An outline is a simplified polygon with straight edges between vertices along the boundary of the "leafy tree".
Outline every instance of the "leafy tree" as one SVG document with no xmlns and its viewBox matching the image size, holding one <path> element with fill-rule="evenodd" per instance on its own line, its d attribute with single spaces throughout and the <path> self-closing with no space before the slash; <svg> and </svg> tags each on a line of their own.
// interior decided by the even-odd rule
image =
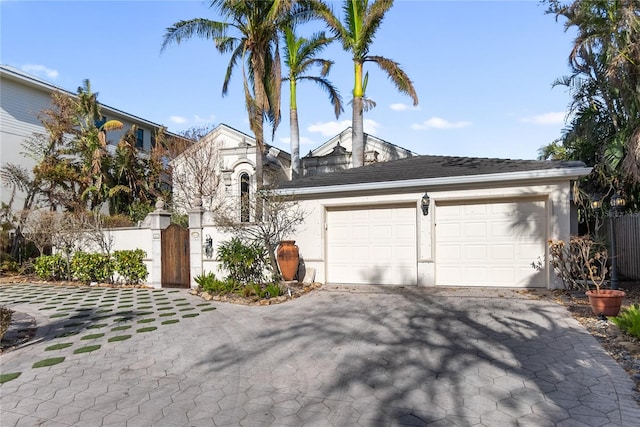
<svg viewBox="0 0 640 427">
<path fill-rule="evenodd" d="M 297 100 L 297 82 L 302 81 L 309 81 L 317 83 L 327 92 L 337 119 L 343 110 L 341 97 L 338 91 L 326 77 L 329 72 L 333 62 L 325 59 L 316 58 L 317 54 L 333 41 L 322 32 L 315 34 L 309 39 L 296 36 L 293 26 L 283 28 L 284 40 L 284 60 L 288 70 L 288 75 L 283 77 L 283 81 L 288 81 L 290 89 L 290 121 L 291 153 L 291 178 L 294 179 L 300 176 L 299 132 Z M 319 77 L 307 74 L 310 68 L 317 65 L 321 68 Z"/>
<path fill-rule="evenodd" d="M 305 212 L 296 200 L 290 196 L 278 194 L 269 189 L 265 189 L 261 193 L 253 194 L 248 201 L 250 210 L 254 212 L 261 205 L 263 210 L 263 221 L 249 222 L 238 222 L 238 206 L 230 199 L 227 204 L 216 211 L 214 219 L 217 225 L 223 229 L 233 233 L 245 242 L 256 243 L 265 247 L 269 256 L 271 268 L 274 273 L 279 271 L 277 263 L 275 250 L 279 243 L 295 233 L 298 226 L 304 222 Z"/>
<path fill-rule="evenodd" d="M 610 192 L 614 189 L 624 189 L 631 209 L 640 209 L 640 3 L 634 0 L 602 0 L 565 2 L 558 0 L 546 0 L 548 11 L 565 20 L 565 29 L 577 31 L 569 58 L 572 73 L 557 80 L 554 84 L 567 87 L 573 97 L 569 112 L 570 121 L 561 138 L 542 148 L 540 153 L 542 158 L 560 158 L 583 161 L 594 166 L 594 172 L 585 185 L 593 192 Z"/>
<path fill-rule="evenodd" d="M 376 32 L 382 23 L 385 15 L 393 5 L 393 0 L 343 0 L 344 22 L 339 20 L 328 5 L 320 0 L 312 0 L 314 10 L 326 23 L 331 31 L 342 43 L 343 49 L 352 55 L 354 64 L 354 75 L 352 129 L 353 167 L 363 166 L 364 162 L 364 146 L 363 113 L 365 109 L 365 96 L 368 77 L 368 73 L 364 73 L 364 62 L 374 62 L 381 70 L 386 73 L 398 91 L 411 97 L 414 105 L 418 105 L 418 97 L 410 79 L 397 62 L 381 56 L 370 55 L 369 51 Z"/>
<path fill-rule="evenodd" d="M 173 138 L 167 145 L 167 151 L 170 162 L 171 180 L 173 188 L 173 203 L 178 212 L 184 213 L 186 210 L 201 207 L 211 211 L 215 210 L 225 197 L 221 180 L 222 176 L 220 146 L 218 141 L 213 141 L 205 138 L 207 128 L 192 128 L 182 134 L 193 139 L 179 138 Z M 199 140 L 198 144 L 193 143 Z"/>
</svg>

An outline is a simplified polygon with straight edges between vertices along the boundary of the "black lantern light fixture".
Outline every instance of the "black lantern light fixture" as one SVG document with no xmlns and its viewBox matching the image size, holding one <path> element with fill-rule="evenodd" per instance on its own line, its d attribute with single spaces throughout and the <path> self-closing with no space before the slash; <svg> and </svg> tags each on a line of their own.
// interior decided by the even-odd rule
<svg viewBox="0 0 640 427">
<path fill-rule="evenodd" d="M 206 235 L 204 249 L 206 257 L 210 259 L 213 255 L 213 244 L 212 239 L 210 235 Z"/>
<path fill-rule="evenodd" d="M 611 289 L 617 290 L 619 282 L 617 268 L 617 252 L 614 219 L 617 215 L 619 209 L 625 206 L 626 201 L 617 190 L 613 195 L 610 200 L 609 223 L 609 230 L 611 245 L 610 243 L 611 266 Z"/>
<path fill-rule="evenodd" d="M 426 193 L 422 196 L 421 202 L 421 206 L 422 212 L 424 216 L 428 215 L 429 211 L 430 199 L 429 195 Z"/>
</svg>

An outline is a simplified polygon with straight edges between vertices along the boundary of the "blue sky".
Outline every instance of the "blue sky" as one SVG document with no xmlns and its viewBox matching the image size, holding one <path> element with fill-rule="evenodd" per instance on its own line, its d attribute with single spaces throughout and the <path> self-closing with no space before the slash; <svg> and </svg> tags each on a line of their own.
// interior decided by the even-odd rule
<svg viewBox="0 0 640 427">
<path fill-rule="evenodd" d="M 564 87 L 551 88 L 553 80 L 569 72 L 567 61 L 573 38 L 538 1 L 458 1 L 396 0 L 378 33 L 369 53 L 396 60 L 412 79 L 421 103 L 413 108 L 410 98 L 398 93 L 383 73 L 370 63 L 365 67 L 370 76 L 366 95 L 378 105 L 365 114 L 365 132 L 422 154 L 534 159 L 539 148 L 560 136 L 570 98 Z M 250 134 L 243 102 L 241 73 L 236 71 L 227 97 L 220 96 L 228 57 L 218 54 L 209 41 L 194 39 L 159 52 L 165 29 L 177 21 L 199 17 L 219 19 L 204 1 L 24 1 L 0 0 L 0 62 L 31 73 L 72 92 L 88 77 L 100 102 L 163 125 L 175 133 L 193 126 L 224 123 Z M 325 92 L 312 85 L 302 85 L 298 94 L 302 156 L 351 124 L 350 105 L 337 121 Z M 329 78 L 341 92 L 346 105 L 352 89 L 353 68 L 350 56 L 336 43 L 320 55 L 336 62 Z M 289 151 L 288 90 L 283 86 L 283 119 L 272 144 Z M 309 36 L 314 29 L 301 27 L 300 32 Z M 332 2 L 338 12 L 341 2 Z"/>
</svg>

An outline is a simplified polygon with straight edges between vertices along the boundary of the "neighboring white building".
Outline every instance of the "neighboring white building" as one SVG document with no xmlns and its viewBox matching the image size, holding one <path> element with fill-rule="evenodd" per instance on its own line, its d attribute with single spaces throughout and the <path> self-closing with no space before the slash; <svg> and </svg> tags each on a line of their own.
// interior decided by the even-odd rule
<svg viewBox="0 0 640 427">
<path fill-rule="evenodd" d="M 173 164 L 174 170 L 174 198 L 183 209 L 195 207 L 199 202 L 192 200 L 193 194 L 198 194 L 199 190 L 205 183 L 200 181 L 204 176 L 211 187 L 205 189 L 206 197 L 202 197 L 202 205 L 205 210 L 214 209 L 223 200 L 233 200 L 239 207 L 242 194 L 249 196 L 256 188 L 255 173 L 256 149 L 255 138 L 224 124 L 220 124 L 184 154 L 176 159 Z M 311 176 L 351 168 L 351 128 L 348 128 L 312 151 L 302 159 L 302 176 Z M 272 146 L 266 145 L 267 156 L 263 166 L 266 186 L 289 180 L 291 159 L 289 153 Z M 415 153 L 375 137 L 365 134 L 365 150 L 367 158 L 366 164 L 383 162 L 415 156 Z M 247 215 L 238 214 L 247 221 Z"/>
<path fill-rule="evenodd" d="M 38 117 L 43 110 L 51 107 L 51 97 L 54 92 L 61 92 L 75 97 L 76 93 L 68 91 L 9 66 L 0 65 L 0 166 L 10 163 L 22 166 L 30 170 L 35 164 L 33 160 L 21 154 L 23 142 L 38 133 L 46 132 Z M 136 125 L 138 129 L 138 148 L 148 151 L 153 145 L 156 132 L 162 126 L 157 124 L 100 103 L 102 113 L 107 120 L 116 119 L 124 124 L 123 130 L 109 131 L 107 135 L 108 142 L 116 145 L 124 133 L 130 129 L 132 125 Z M 11 196 L 11 189 L 5 186 L 0 181 L 1 202 L 9 203 Z M 17 192 L 12 208 L 17 211 L 23 207 L 24 196 Z"/>
<path fill-rule="evenodd" d="M 350 169 L 352 164 L 352 129 L 349 127 L 340 133 L 318 147 L 310 151 L 306 156 L 301 159 L 302 167 L 302 176 L 311 176 L 338 170 Z M 396 160 L 418 155 L 401 147 L 373 136 L 364 133 L 365 149 L 365 165 Z"/>
<path fill-rule="evenodd" d="M 249 197 L 256 189 L 255 169 L 256 163 L 256 144 L 254 138 L 229 126 L 222 124 L 215 128 L 173 161 L 173 197 L 180 210 L 186 210 L 198 206 L 201 201 L 204 210 L 215 210 L 217 206 L 226 201 L 235 200 L 240 204 L 240 199 L 243 194 Z M 269 185 L 287 179 L 290 166 L 290 154 L 267 145 L 267 155 L 263 165 L 265 185 Z M 248 221 L 246 214 L 242 217 Z"/>
</svg>

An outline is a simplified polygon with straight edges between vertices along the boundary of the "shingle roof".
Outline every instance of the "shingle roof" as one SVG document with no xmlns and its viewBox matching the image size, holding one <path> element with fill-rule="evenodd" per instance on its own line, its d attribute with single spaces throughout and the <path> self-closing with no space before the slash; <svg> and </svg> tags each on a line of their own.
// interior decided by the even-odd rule
<svg viewBox="0 0 640 427">
<path fill-rule="evenodd" d="M 377 163 L 357 168 L 349 169 L 306 177 L 291 181 L 281 183 L 279 189 L 290 189 L 385 182 L 451 177 L 457 177 L 492 174 L 557 169 L 584 168 L 584 163 L 577 161 L 557 161 L 519 160 L 488 158 L 477 158 L 422 155 L 393 161 Z"/>
</svg>

